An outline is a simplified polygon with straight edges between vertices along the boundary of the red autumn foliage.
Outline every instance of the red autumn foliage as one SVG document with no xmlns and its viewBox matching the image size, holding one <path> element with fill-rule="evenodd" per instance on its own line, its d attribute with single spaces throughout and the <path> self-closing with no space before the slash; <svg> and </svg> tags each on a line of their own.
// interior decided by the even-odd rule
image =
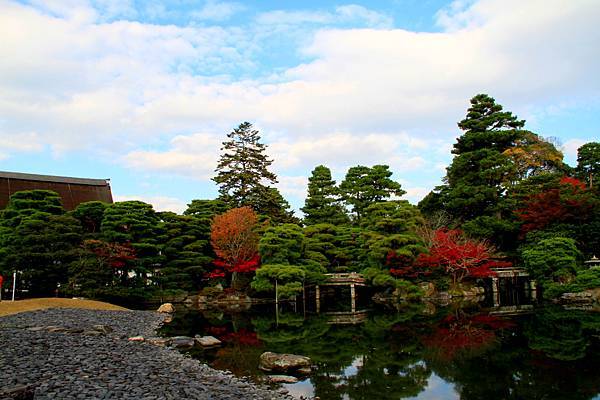
<svg viewBox="0 0 600 400">
<path fill-rule="evenodd" d="M 252 272 L 259 266 L 258 249 L 258 236 L 255 230 L 257 222 L 257 217 L 253 210 L 249 207 L 242 207 L 233 209 L 215 217 L 211 225 L 211 243 L 218 258 L 214 263 L 217 269 L 222 269 L 228 272 Z"/>
<path fill-rule="evenodd" d="M 385 266 L 388 267 L 391 274 L 396 277 L 407 279 L 414 279 L 423 276 L 431 275 L 431 270 L 426 268 L 425 269 L 420 265 L 416 264 L 414 259 L 410 256 L 398 254 L 392 250 L 386 256 Z"/>
<path fill-rule="evenodd" d="M 106 264 L 115 269 L 122 269 L 126 267 L 129 262 L 136 259 L 136 254 L 134 249 L 128 244 L 109 243 L 99 240 L 85 240 L 82 246 L 84 249 L 96 255 L 99 259 L 103 260 Z"/>
<path fill-rule="evenodd" d="M 210 279 L 216 279 L 225 277 L 229 273 L 248 273 L 253 272 L 259 267 L 260 263 L 260 256 L 257 254 L 249 260 L 242 262 L 237 265 L 231 265 L 220 259 L 214 260 L 213 264 L 216 268 L 210 272 L 205 274 L 205 278 Z"/>
<path fill-rule="evenodd" d="M 459 316 L 451 315 L 444 319 L 431 335 L 422 340 L 423 344 L 433 352 L 435 356 L 445 361 L 450 361 L 461 355 L 467 355 L 482 351 L 492 346 L 496 341 L 496 336 L 495 331 L 499 329 L 506 329 L 515 325 L 511 322 L 491 315 Z"/>
<path fill-rule="evenodd" d="M 496 261 L 493 259 L 494 255 L 494 248 L 486 242 L 470 239 L 464 236 L 460 230 L 437 229 L 433 234 L 431 247 L 429 249 L 429 254 L 420 254 L 415 262 L 420 268 L 441 267 L 452 277 L 454 284 L 459 283 L 466 277 L 476 277 L 480 278 L 485 277 L 496 276 L 495 272 L 491 270 L 492 267 L 509 266 L 510 263 Z"/>
<path fill-rule="evenodd" d="M 559 182 L 559 186 L 542 192 L 530 195 L 525 199 L 523 207 L 515 211 L 516 216 L 523 222 L 521 229 L 523 235 L 531 231 L 544 229 L 548 224 L 569 221 L 577 221 L 586 218 L 593 206 L 591 198 L 585 184 L 581 181 L 577 179 L 569 177 L 563 177 Z"/>
</svg>

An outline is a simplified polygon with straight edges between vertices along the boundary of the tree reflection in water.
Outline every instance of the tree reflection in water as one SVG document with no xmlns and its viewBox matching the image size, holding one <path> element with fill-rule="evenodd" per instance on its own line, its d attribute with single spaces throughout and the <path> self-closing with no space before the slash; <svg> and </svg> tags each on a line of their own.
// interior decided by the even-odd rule
<svg viewBox="0 0 600 400">
<path fill-rule="evenodd" d="M 271 308 L 255 308 L 248 312 L 235 314 L 190 312 L 177 315 L 172 323 L 163 328 L 163 335 L 210 334 L 224 341 L 222 348 L 204 351 L 196 348 L 190 354 L 217 368 L 230 370 L 238 375 L 262 376 L 257 368 L 260 355 L 265 351 L 301 354 L 312 358 L 316 368 L 304 384 L 296 386 L 296 392 L 308 385 L 314 395 L 324 399 L 398 399 L 426 395 L 434 390 L 446 390 L 445 397 L 459 396 L 463 399 L 591 399 L 600 392 L 600 348 L 598 339 L 600 332 L 600 314 L 551 307 L 539 308 L 531 315 L 508 319 L 492 316 L 478 309 L 432 309 L 410 304 L 397 312 L 371 313 L 365 322 L 354 325 L 332 325 L 326 315 L 305 315 L 290 312 L 280 313 L 277 320 Z M 435 375 L 449 384 L 440 389 L 428 386 Z"/>
</svg>

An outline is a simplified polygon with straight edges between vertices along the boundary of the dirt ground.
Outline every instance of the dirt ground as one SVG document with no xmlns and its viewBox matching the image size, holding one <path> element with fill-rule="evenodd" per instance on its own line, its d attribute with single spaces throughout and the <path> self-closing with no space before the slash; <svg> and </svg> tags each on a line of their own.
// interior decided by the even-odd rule
<svg viewBox="0 0 600 400">
<path fill-rule="evenodd" d="M 2 300 L 0 303 L 0 317 L 27 311 L 50 308 L 78 308 L 85 309 L 108 310 L 127 310 L 126 308 L 103 302 L 90 300 L 59 298 L 36 298 L 32 299 L 20 300 L 13 302 L 9 300 Z"/>
</svg>

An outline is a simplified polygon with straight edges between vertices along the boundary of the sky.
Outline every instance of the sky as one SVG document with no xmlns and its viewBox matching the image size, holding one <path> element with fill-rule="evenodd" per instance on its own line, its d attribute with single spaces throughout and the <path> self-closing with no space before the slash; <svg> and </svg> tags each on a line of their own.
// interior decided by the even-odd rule
<svg viewBox="0 0 600 400">
<path fill-rule="evenodd" d="M 526 128 L 544 137 L 558 137 L 568 163 L 575 165 L 577 147 L 600 138 L 600 0 L 438 0 L 320 1 L 116 0 L 52 0 L 14 1 L 0 0 L 0 170 L 77 177 L 110 178 L 115 200 L 139 199 L 153 204 L 157 210 L 183 211 L 192 199 L 213 198 L 218 194 L 212 178 L 225 135 L 245 120 L 259 129 L 279 180 L 278 187 L 296 210 L 303 205 L 308 175 L 319 164 L 330 167 L 338 183 L 350 166 L 387 164 L 408 194 L 404 197 L 415 204 L 440 182 L 451 159 L 450 150 L 460 132 L 455 124 L 465 116 L 471 96 L 485 92 L 526 122 Z"/>
</svg>

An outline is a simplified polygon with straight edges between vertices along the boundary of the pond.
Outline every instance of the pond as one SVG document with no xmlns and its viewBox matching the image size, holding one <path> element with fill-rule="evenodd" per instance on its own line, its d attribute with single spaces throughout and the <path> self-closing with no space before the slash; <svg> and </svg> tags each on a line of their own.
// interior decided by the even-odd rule
<svg viewBox="0 0 600 400">
<path fill-rule="evenodd" d="M 172 322 L 162 328 L 162 335 L 212 335 L 223 341 L 221 348 L 206 350 L 194 348 L 188 353 L 217 369 L 228 370 L 239 376 L 251 376 L 258 380 L 265 375 L 257 368 L 260 355 L 265 351 L 300 354 L 311 358 L 315 366 L 313 373 L 296 384 L 281 385 L 297 396 L 319 397 L 323 400 L 338 399 L 591 399 L 600 397 L 600 313 L 564 309 L 557 306 L 514 306 L 510 307 L 460 306 L 441 307 L 430 304 L 410 304 L 396 311 L 373 309 L 367 312 L 347 313 L 325 313 L 305 312 L 301 304 L 281 304 L 276 314 L 274 305 L 265 305 L 241 312 L 229 313 L 217 310 L 177 312 Z"/>
</svg>

